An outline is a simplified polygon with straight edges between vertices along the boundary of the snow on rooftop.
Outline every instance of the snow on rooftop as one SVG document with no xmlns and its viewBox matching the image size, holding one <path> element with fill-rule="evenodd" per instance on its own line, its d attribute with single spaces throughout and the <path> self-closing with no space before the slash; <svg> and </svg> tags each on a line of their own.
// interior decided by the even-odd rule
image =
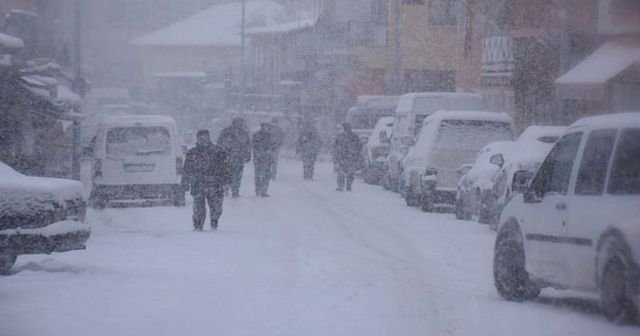
<svg viewBox="0 0 640 336">
<path fill-rule="evenodd" d="M 269 25 L 268 26 L 249 29 L 245 32 L 248 34 L 258 35 L 265 34 L 277 34 L 290 32 L 306 28 L 315 26 L 317 22 L 318 18 L 316 17 L 312 17 L 310 18 L 302 19 L 284 23 Z"/>
<path fill-rule="evenodd" d="M 19 38 L 11 36 L 6 34 L 0 33 L 0 47 L 2 47 L 12 49 L 19 49 L 24 47 L 24 45 L 23 41 Z"/>
<path fill-rule="evenodd" d="M 574 67 L 555 81 L 556 84 L 564 85 L 573 84 L 600 84 L 606 82 L 626 69 L 635 63 L 640 63 L 640 41 L 626 40 L 619 40 L 606 43 L 599 48 L 580 63 Z"/>
<path fill-rule="evenodd" d="M 241 3 L 231 3 L 222 5 L 215 5 L 192 16 L 134 40 L 132 44 L 143 46 L 241 46 Z M 248 28 L 265 26 L 283 22 L 286 18 L 285 8 L 281 5 L 269 0 L 254 0 L 246 2 L 246 20 Z"/>
</svg>

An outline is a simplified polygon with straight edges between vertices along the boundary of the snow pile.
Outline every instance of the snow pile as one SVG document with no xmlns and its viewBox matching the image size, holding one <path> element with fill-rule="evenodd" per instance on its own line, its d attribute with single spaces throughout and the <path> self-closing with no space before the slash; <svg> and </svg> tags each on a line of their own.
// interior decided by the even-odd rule
<svg viewBox="0 0 640 336">
<path fill-rule="evenodd" d="M 24 44 L 22 40 L 16 37 L 11 36 L 6 34 L 0 33 L 0 47 L 10 49 L 19 49 L 24 47 Z"/>
</svg>

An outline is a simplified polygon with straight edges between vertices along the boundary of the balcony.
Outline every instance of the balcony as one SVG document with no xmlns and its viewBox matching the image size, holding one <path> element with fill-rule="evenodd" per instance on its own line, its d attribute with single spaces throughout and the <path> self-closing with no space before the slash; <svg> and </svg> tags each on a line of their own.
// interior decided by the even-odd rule
<svg viewBox="0 0 640 336">
<path fill-rule="evenodd" d="M 483 77 L 510 77 L 514 69 L 515 60 L 514 59 L 514 44 L 513 39 L 509 36 L 492 36 L 483 40 L 483 51 L 481 68 Z"/>
</svg>

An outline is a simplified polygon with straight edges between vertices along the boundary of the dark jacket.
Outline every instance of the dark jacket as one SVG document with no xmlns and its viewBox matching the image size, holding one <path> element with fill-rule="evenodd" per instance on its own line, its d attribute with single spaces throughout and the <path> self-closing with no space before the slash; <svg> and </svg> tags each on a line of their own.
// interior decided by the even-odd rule
<svg viewBox="0 0 640 336">
<path fill-rule="evenodd" d="M 322 141 L 319 133 L 316 128 L 310 125 L 308 125 L 303 127 L 300 131 L 296 144 L 296 153 L 300 155 L 304 158 L 315 158 L 318 154 L 320 150 L 322 145 Z"/>
<path fill-rule="evenodd" d="M 186 155 L 183 174 L 183 184 L 190 186 L 192 196 L 198 194 L 206 188 L 217 188 L 221 196 L 223 193 L 223 186 L 231 182 L 231 178 L 229 160 L 229 156 L 226 150 L 219 146 L 212 143 L 205 145 L 197 145 L 188 151 Z"/>
<path fill-rule="evenodd" d="M 361 166 L 363 157 L 362 150 L 362 144 L 358 136 L 349 130 L 337 135 L 334 145 L 333 155 L 333 159 L 335 163 L 343 167 L 357 170 Z"/>
<path fill-rule="evenodd" d="M 273 161 L 274 154 L 278 147 L 276 138 L 274 140 L 273 134 L 267 130 L 261 129 L 254 134 L 252 139 L 253 155 L 253 159 L 255 163 L 265 163 Z"/>
<path fill-rule="evenodd" d="M 223 130 L 220 135 L 217 142 L 219 146 L 220 146 L 227 150 L 229 154 L 229 160 L 232 166 L 238 166 L 249 162 L 251 159 L 251 139 L 248 131 L 242 125 L 231 125 Z"/>
<path fill-rule="evenodd" d="M 272 133 L 274 143 L 276 147 L 276 150 L 279 150 L 284 144 L 285 139 L 286 135 L 284 131 L 280 126 L 272 124 L 270 128 L 270 132 Z"/>
</svg>

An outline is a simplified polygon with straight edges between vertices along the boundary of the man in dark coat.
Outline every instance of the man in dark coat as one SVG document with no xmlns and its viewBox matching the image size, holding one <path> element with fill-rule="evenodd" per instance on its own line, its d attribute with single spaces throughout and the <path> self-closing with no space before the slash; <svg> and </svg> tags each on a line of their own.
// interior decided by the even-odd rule
<svg viewBox="0 0 640 336">
<path fill-rule="evenodd" d="M 231 182 L 232 197 L 236 198 L 240 196 L 240 187 L 245 163 L 248 163 L 251 159 L 251 140 L 250 135 L 242 118 L 235 118 L 230 126 L 224 129 L 221 133 L 217 141 L 218 145 L 226 149 L 229 154 L 229 158 L 231 174 L 232 175 Z"/>
<path fill-rule="evenodd" d="M 362 163 L 362 144 L 358 136 L 352 132 L 350 124 L 344 123 L 341 130 L 337 134 L 334 145 L 333 156 L 334 163 L 336 167 L 337 177 L 337 190 L 342 191 L 346 188 L 347 191 L 351 191 L 353 182 L 355 177 L 355 173 L 360 167 Z"/>
<path fill-rule="evenodd" d="M 197 133 L 197 141 L 196 146 L 187 152 L 184 166 L 183 185 L 185 188 L 190 189 L 194 201 L 193 206 L 193 226 L 196 231 L 202 231 L 206 215 L 206 202 L 209 207 L 211 226 L 211 230 L 216 230 L 218 226 L 218 221 L 222 213 L 222 208 L 224 196 L 224 186 L 230 182 L 230 175 L 228 157 L 227 151 L 211 142 L 208 130 L 199 130 Z"/>
<path fill-rule="evenodd" d="M 273 154 L 274 155 L 273 162 L 271 168 L 271 179 L 274 180 L 276 179 L 278 162 L 280 149 L 284 144 L 284 142 L 286 135 L 284 131 L 280 126 L 280 122 L 278 118 L 273 118 L 271 122 L 271 126 L 270 127 L 276 148 Z"/>
<path fill-rule="evenodd" d="M 277 148 L 277 144 L 270 130 L 270 125 L 267 123 L 262 123 L 260 130 L 253 135 L 252 143 L 253 147 L 253 158 L 255 170 L 255 185 L 256 195 L 260 197 L 269 197 L 267 193 L 271 176 L 271 169 L 273 162 L 274 152 Z"/>
<path fill-rule="evenodd" d="M 306 180 L 312 180 L 314 173 L 314 168 L 316 160 L 322 145 L 322 141 L 319 133 L 312 121 L 305 121 L 300 130 L 296 145 L 296 153 L 301 157 L 303 164 L 303 178 Z"/>
</svg>

